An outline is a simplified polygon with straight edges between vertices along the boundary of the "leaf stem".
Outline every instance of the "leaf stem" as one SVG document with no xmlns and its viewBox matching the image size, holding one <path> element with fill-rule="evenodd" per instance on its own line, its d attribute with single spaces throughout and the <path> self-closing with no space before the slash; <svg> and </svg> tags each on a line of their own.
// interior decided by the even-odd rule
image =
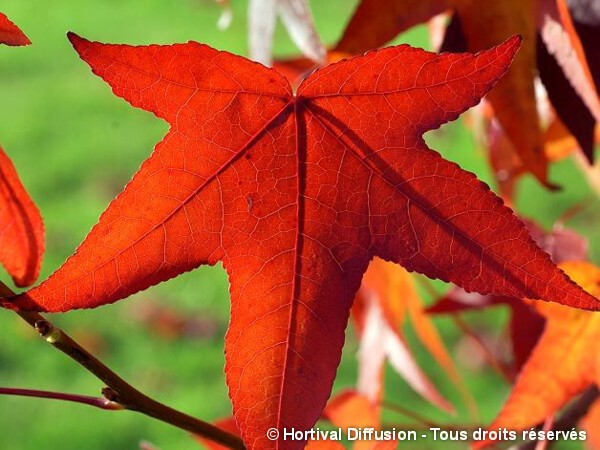
<svg viewBox="0 0 600 450">
<path fill-rule="evenodd" d="M 124 409 L 123 405 L 103 397 L 86 396 L 82 395 L 48 391 L 16 388 L 10 388 L 0 387 L 0 395 L 6 395 L 30 397 L 45 399 L 51 399 L 64 401 L 83 404 L 106 410 L 120 410 Z"/>
<path fill-rule="evenodd" d="M 492 368 L 510 384 L 512 383 L 514 378 L 509 369 L 500 361 L 496 357 L 484 342 L 478 334 L 474 332 L 464 320 L 458 315 L 453 315 L 452 319 L 460 330 L 468 337 L 472 340 L 475 345 L 479 348 L 485 358 Z"/>
<path fill-rule="evenodd" d="M 408 409 L 396 404 L 387 401 L 383 401 L 380 405 L 384 408 L 397 413 L 414 420 L 425 428 L 435 427 L 438 426 L 436 423 L 432 422 L 420 415 Z"/>
<path fill-rule="evenodd" d="M 103 389 L 103 395 L 107 401 L 120 404 L 125 409 L 138 412 L 192 433 L 206 438 L 233 450 L 245 450 L 245 446 L 240 438 L 217 427 L 169 407 L 149 397 L 133 387 L 75 341 L 68 335 L 38 313 L 30 312 L 15 311 L 20 317 L 37 330 L 40 335 L 54 347 L 75 361 L 106 384 L 107 388 Z M 0 281 L 0 296 L 7 297 L 14 295 L 11 289 Z"/>
</svg>

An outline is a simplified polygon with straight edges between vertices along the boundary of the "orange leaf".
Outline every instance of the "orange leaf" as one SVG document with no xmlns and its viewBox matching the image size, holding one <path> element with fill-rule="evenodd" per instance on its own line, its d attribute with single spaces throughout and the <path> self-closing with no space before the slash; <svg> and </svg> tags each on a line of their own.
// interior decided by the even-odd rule
<svg viewBox="0 0 600 450">
<path fill-rule="evenodd" d="M 381 426 L 380 421 L 378 408 L 366 397 L 355 391 L 348 390 L 340 393 L 330 400 L 327 406 L 323 412 L 323 417 L 330 421 L 333 425 L 342 429 L 346 430 L 351 427 L 370 428 L 378 429 Z M 373 441 L 355 440 L 353 447 L 354 450 L 371 450 L 376 443 Z"/>
<path fill-rule="evenodd" d="M 592 405 L 588 411 L 587 415 L 583 419 L 581 423 L 582 428 L 586 429 L 587 435 L 587 448 L 590 450 L 596 450 L 600 449 L 600 430 L 598 429 L 598 425 L 600 422 L 600 399 L 597 399 Z"/>
<path fill-rule="evenodd" d="M 536 305 L 547 320 L 546 328 L 532 354 L 519 376 L 507 401 L 490 429 L 506 428 L 513 430 L 522 430 L 535 426 L 560 410 L 567 402 L 593 384 L 600 385 L 600 353 L 597 348 L 600 337 L 600 314 L 570 309 L 554 304 Z M 573 278 L 595 295 L 600 295 L 600 268 L 586 262 L 568 262 L 561 265 Z M 481 442 L 481 446 L 490 442 Z"/>
</svg>

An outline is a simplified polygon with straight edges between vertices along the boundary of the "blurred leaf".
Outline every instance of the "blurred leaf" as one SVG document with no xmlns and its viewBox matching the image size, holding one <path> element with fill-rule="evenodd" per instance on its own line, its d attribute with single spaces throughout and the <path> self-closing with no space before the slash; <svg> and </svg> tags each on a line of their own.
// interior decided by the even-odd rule
<svg viewBox="0 0 600 450">
<path fill-rule="evenodd" d="M 318 63 L 324 63 L 326 52 L 315 27 L 308 0 L 249 0 L 249 11 L 248 15 L 249 25 L 250 58 L 270 66 L 272 62 L 272 47 L 277 15 L 280 17 L 290 36 L 302 53 L 309 59 Z"/>
<path fill-rule="evenodd" d="M 519 376 L 507 401 L 489 429 L 507 428 L 513 430 L 523 430 L 537 425 L 556 413 L 569 401 L 593 384 L 600 386 L 600 361 L 598 349 L 600 338 L 600 314 L 580 311 L 553 304 L 537 304 L 537 308 L 548 319 L 545 330 Z M 600 296 L 600 269 L 588 262 L 564 262 L 561 267 L 590 292 Z M 491 442 L 487 441 L 476 444 L 479 448 Z"/>
<path fill-rule="evenodd" d="M 454 382 L 461 385 L 460 378 L 452 361 L 443 343 L 430 319 L 422 311 L 421 301 L 415 288 L 412 276 L 401 267 L 374 257 L 365 274 L 352 311 L 360 337 L 358 390 L 377 404 L 382 398 L 384 364 L 387 359 L 396 372 L 403 376 L 412 388 L 433 404 L 446 411 L 450 412 L 455 410 L 435 387 L 418 365 L 401 332 L 407 313 L 411 316 L 414 328 L 422 342 Z"/>
<path fill-rule="evenodd" d="M 347 390 L 338 394 L 329 401 L 323 412 L 323 417 L 328 420 L 336 427 L 346 430 L 351 427 L 368 428 L 379 429 L 381 424 L 378 407 L 368 398 L 355 391 Z M 371 450 L 375 444 L 374 441 L 355 440 L 352 448 L 355 450 Z"/>
</svg>

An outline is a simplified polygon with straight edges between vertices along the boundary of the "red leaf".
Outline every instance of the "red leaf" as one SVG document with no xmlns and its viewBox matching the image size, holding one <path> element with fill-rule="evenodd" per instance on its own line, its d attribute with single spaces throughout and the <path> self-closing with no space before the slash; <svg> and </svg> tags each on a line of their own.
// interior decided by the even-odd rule
<svg viewBox="0 0 600 450">
<path fill-rule="evenodd" d="M 307 77 L 294 97 L 287 81 L 275 71 L 243 58 L 193 42 L 166 46 L 105 45 L 69 35 L 77 51 L 112 87 L 115 94 L 171 123 L 171 129 L 120 196 L 114 200 L 73 257 L 42 285 L 14 299 L 13 308 L 60 311 L 108 304 L 198 266 L 222 261 L 231 280 L 231 320 L 226 339 L 226 373 L 235 416 L 248 448 L 280 449 L 284 441 L 271 442 L 264 436 L 268 427 L 308 429 L 315 423 L 328 398 L 340 356 L 349 309 L 369 260 L 376 255 L 436 278 L 453 281 L 467 289 L 551 300 L 582 308 L 597 309 L 600 303 L 569 280 L 532 241 L 521 223 L 483 183 L 428 148 L 420 135 L 456 117 L 479 100 L 506 70 L 519 45 L 518 37 L 480 54 L 433 54 L 406 46 L 393 47 L 328 66 Z"/>
<path fill-rule="evenodd" d="M 0 261 L 11 275 L 16 285 L 21 287 L 30 285 L 38 278 L 44 249 L 44 232 L 43 223 L 39 211 L 25 190 L 11 161 L 0 147 Z"/>
<path fill-rule="evenodd" d="M 12 22 L 7 18 L 7 16 L 0 12 L 0 44 L 5 44 L 11 46 L 22 46 L 31 44 L 31 42 L 23 32 Z"/>
</svg>

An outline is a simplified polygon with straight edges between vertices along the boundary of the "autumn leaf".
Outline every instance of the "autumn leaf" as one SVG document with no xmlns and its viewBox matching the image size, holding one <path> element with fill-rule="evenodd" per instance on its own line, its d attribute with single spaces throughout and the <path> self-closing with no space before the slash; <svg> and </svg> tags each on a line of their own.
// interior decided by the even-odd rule
<svg viewBox="0 0 600 450">
<path fill-rule="evenodd" d="M 550 96 L 559 115 L 577 138 L 582 149 L 589 160 L 593 160 L 593 142 L 594 124 L 600 121 L 600 103 L 590 72 L 581 44 L 570 20 L 569 14 L 563 0 L 510 0 L 495 2 L 475 2 L 468 0 L 395 0 L 389 3 L 376 0 L 362 0 L 335 49 L 336 51 L 356 54 L 384 45 L 401 32 L 451 8 L 455 11 L 452 21 L 448 27 L 447 38 L 441 50 L 462 51 L 476 51 L 495 45 L 514 33 L 523 36 L 523 47 L 507 75 L 487 97 L 494 109 L 494 113 L 526 170 L 535 175 L 542 183 L 547 184 L 547 160 L 544 153 L 542 131 L 537 111 L 534 83 L 536 68 L 540 70 L 541 77 L 551 92 Z"/>
<path fill-rule="evenodd" d="M 28 286 L 34 283 L 39 274 L 44 248 L 44 229 L 42 219 L 38 209 L 29 196 L 19 178 L 12 161 L 0 147 L 0 261 L 12 277 L 16 285 L 21 287 Z"/>
<path fill-rule="evenodd" d="M 369 261 L 376 255 L 432 277 L 452 281 L 467 289 L 555 301 L 581 308 L 598 309 L 600 303 L 568 279 L 532 241 L 521 223 L 483 183 L 425 146 L 422 133 L 456 117 L 483 96 L 506 70 L 519 45 L 518 37 L 483 53 L 438 55 L 404 46 L 385 49 L 323 68 L 309 76 L 293 95 L 288 82 L 275 71 L 241 57 L 196 43 L 140 47 L 94 43 L 71 34 L 70 39 L 82 58 L 111 85 L 115 94 L 171 123 L 171 129 L 127 187 L 110 205 L 75 254 L 42 285 L 3 304 L 8 307 L 42 311 L 62 311 L 108 304 L 201 265 L 222 261 L 230 279 L 231 319 L 226 338 L 226 376 L 234 414 L 248 448 L 280 449 L 284 441 L 268 441 L 265 435 L 269 427 L 310 429 L 326 404 L 340 358 L 350 306 Z"/>
<path fill-rule="evenodd" d="M 537 425 L 548 417 L 559 411 L 567 402 L 594 384 L 600 387 L 600 362 L 598 350 L 598 343 L 600 339 L 600 314 L 571 309 L 555 304 L 537 304 L 540 311 L 547 319 L 546 328 L 531 356 L 519 376 L 507 401 L 495 421 L 490 425 L 490 429 L 505 428 L 515 430 L 523 430 Z M 561 267 L 583 286 L 596 295 L 600 295 L 600 268 L 586 262 L 565 262 Z M 481 442 L 481 447 L 490 442 Z"/>
<path fill-rule="evenodd" d="M 9 20 L 7 16 L 0 12 L 0 43 L 11 46 L 22 46 L 31 44 L 31 41 L 27 37 L 14 23 Z"/>
</svg>

